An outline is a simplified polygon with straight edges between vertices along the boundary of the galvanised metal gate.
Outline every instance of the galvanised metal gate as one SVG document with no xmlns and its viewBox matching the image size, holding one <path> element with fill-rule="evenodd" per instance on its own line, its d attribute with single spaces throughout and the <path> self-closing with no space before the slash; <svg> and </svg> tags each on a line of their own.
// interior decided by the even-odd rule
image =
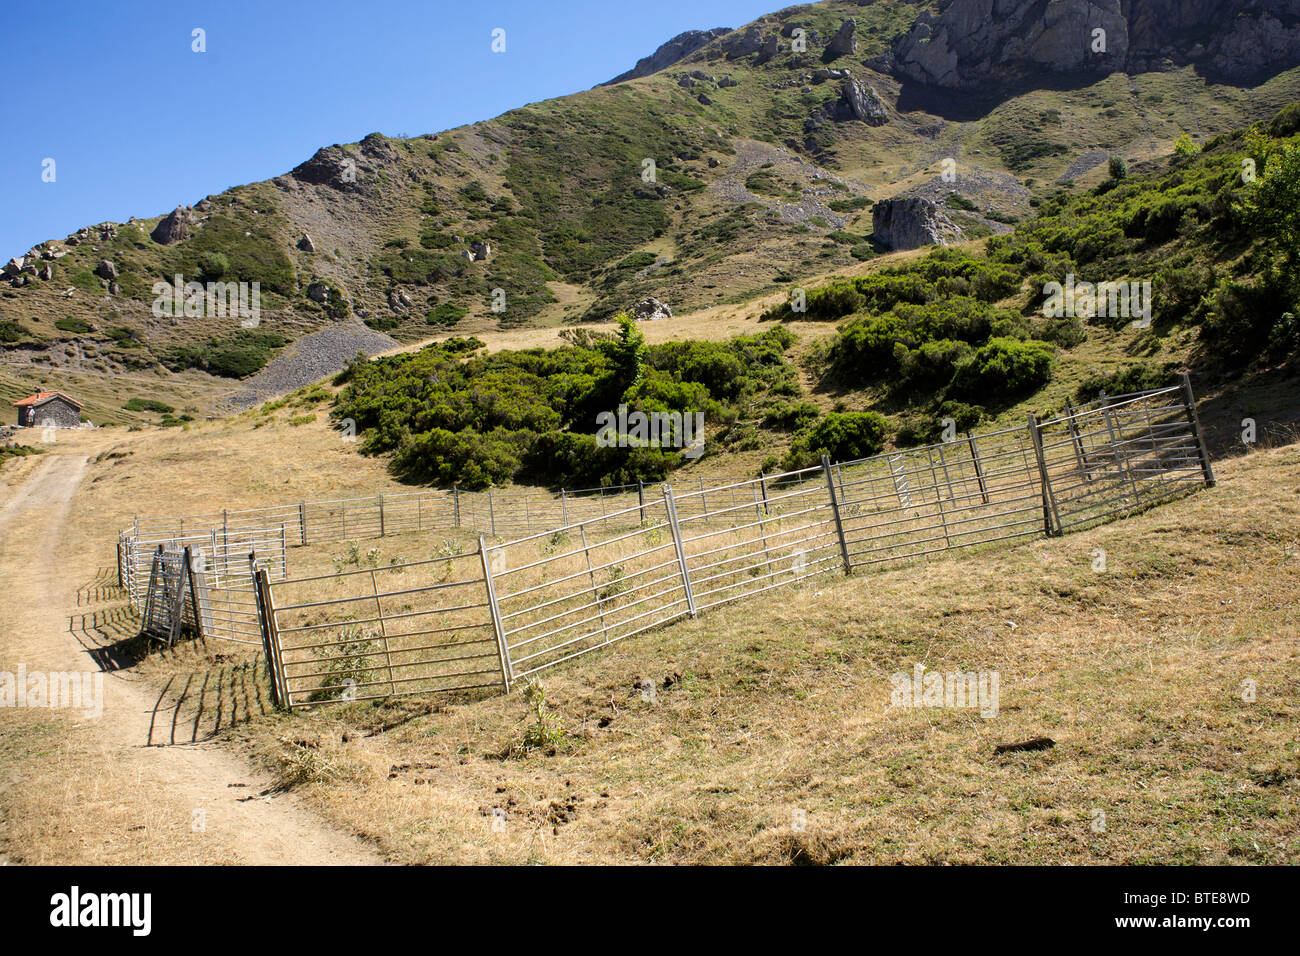
<svg viewBox="0 0 1300 956">
<path fill-rule="evenodd" d="M 1180 386 L 1100 399 L 1040 423 L 1030 414 L 1027 425 L 835 465 L 823 458 L 821 466 L 710 487 L 642 489 L 634 503 L 489 547 L 481 536 L 477 552 L 405 565 L 279 582 L 259 571 L 257 593 L 263 639 L 279 704 L 290 708 L 338 701 L 497 688 L 656 627 L 822 573 L 852 571 L 944 551 L 1072 530 L 1131 513 L 1215 480 L 1200 433 L 1189 383 Z"/>
</svg>

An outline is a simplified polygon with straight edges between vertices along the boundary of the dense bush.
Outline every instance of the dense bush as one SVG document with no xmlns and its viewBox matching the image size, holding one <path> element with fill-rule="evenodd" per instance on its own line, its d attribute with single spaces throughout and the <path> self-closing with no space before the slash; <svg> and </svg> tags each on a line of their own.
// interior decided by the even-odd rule
<svg viewBox="0 0 1300 956">
<path fill-rule="evenodd" d="M 171 371 L 180 371 L 187 368 L 199 368 L 212 374 L 226 377 L 241 378 L 257 372 L 270 360 L 273 350 L 282 348 L 289 340 L 277 333 L 240 330 L 230 337 L 209 339 L 205 344 L 175 346 L 165 349 L 159 359 Z"/>
<path fill-rule="evenodd" d="M 949 392 L 954 397 L 972 400 L 984 405 L 999 405 L 1035 391 L 1050 380 L 1054 362 L 1055 350 L 1047 343 L 1035 340 L 1021 341 L 1007 336 L 992 339 L 956 370 Z"/>
<path fill-rule="evenodd" d="M 882 415 L 872 412 L 847 412 L 843 413 L 829 413 L 797 434 L 782 465 L 789 471 L 816 465 L 823 453 L 833 462 L 848 461 L 877 455 L 883 448 L 888 431 L 888 422 Z"/>
<path fill-rule="evenodd" d="M 55 327 L 60 330 L 78 334 L 86 333 L 91 330 L 90 325 L 80 318 L 70 317 L 66 317 L 55 320 Z"/>
<path fill-rule="evenodd" d="M 647 347 L 636 324 L 624 318 L 616 336 L 572 338 L 581 345 L 470 355 L 483 345 L 476 339 L 453 339 L 407 355 L 355 361 L 335 380 L 344 387 L 333 416 L 355 421 L 363 453 L 393 453 L 393 471 L 408 480 L 444 484 L 457 481 L 470 490 L 517 479 L 572 486 L 660 479 L 684 461 L 677 449 L 597 446 L 598 416 L 626 404 L 630 411 L 702 413 L 711 425 L 734 417 L 741 404 L 763 407 L 777 402 L 777 389 L 795 375 L 783 354 L 794 338 L 782 328 L 725 342 L 675 342 Z"/>
</svg>

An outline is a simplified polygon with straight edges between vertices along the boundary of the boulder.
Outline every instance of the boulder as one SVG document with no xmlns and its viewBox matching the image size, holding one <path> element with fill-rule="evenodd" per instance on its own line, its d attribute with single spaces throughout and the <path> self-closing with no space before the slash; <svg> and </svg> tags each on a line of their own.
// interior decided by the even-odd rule
<svg viewBox="0 0 1300 956">
<path fill-rule="evenodd" d="M 308 233 L 304 233 L 297 242 L 296 246 L 300 250 L 306 252 L 315 252 L 315 246 L 313 241 Z"/>
<path fill-rule="evenodd" d="M 964 238 L 961 230 L 931 201 L 918 197 L 877 201 L 873 207 L 873 238 L 882 245 L 895 250 L 913 249 L 928 245 L 946 245 Z"/>
<path fill-rule="evenodd" d="M 390 307 L 394 312 L 404 312 L 409 310 L 413 304 L 411 298 L 404 290 L 398 289 L 394 289 L 390 291 L 388 299 Z"/>
<path fill-rule="evenodd" d="M 700 93 L 697 97 L 697 101 L 702 105 L 708 106 L 712 105 L 713 101 L 704 93 Z"/>
<path fill-rule="evenodd" d="M 888 116 L 883 103 L 872 87 L 854 78 L 849 78 L 843 82 L 841 97 L 852 119 L 860 120 L 872 126 L 880 126 L 888 122 Z"/>
<path fill-rule="evenodd" d="M 729 75 L 725 75 L 718 80 L 718 87 L 723 88 L 734 87 L 739 85 L 735 79 Z"/>
<path fill-rule="evenodd" d="M 53 271 L 52 266 L 47 264 L 38 274 L 39 278 L 47 282 L 53 278 Z"/>
<path fill-rule="evenodd" d="M 318 303 L 323 304 L 327 302 L 329 297 L 329 289 L 328 285 L 322 282 L 313 282 L 308 286 L 307 293 L 308 298 Z"/>
<path fill-rule="evenodd" d="M 7 277 L 13 277 L 21 273 L 22 268 L 26 261 L 25 257 L 14 257 L 5 266 L 2 273 Z"/>
<path fill-rule="evenodd" d="M 689 75 L 683 75 L 678 79 L 677 84 L 680 88 L 689 89 L 697 85 L 698 81 Z"/>
<path fill-rule="evenodd" d="M 174 211 L 160 220 L 151 233 L 151 238 L 156 242 L 162 245 L 170 245 L 189 238 L 192 233 L 191 227 L 195 221 L 192 210 L 187 206 L 178 206 Z"/>
<path fill-rule="evenodd" d="M 485 241 L 477 241 L 471 244 L 471 249 L 474 261 L 485 261 L 491 256 L 491 248 L 490 243 Z"/>
<path fill-rule="evenodd" d="M 108 260 L 102 260 L 94 271 L 95 275 L 109 281 L 115 280 L 119 274 L 115 264 Z"/>
<path fill-rule="evenodd" d="M 856 53 L 857 47 L 856 34 L 856 20 L 851 17 L 842 22 L 838 30 L 828 43 L 826 49 L 827 54 L 832 56 L 850 55 Z"/>
<path fill-rule="evenodd" d="M 655 297 L 651 296 L 644 299 L 634 305 L 630 311 L 631 317 L 638 321 L 646 321 L 672 317 L 671 308 L 665 303 Z"/>
</svg>

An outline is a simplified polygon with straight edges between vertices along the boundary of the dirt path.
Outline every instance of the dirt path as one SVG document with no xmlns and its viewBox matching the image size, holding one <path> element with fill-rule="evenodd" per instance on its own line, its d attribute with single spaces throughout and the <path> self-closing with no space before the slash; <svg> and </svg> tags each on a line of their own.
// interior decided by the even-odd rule
<svg viewBox="0 0 1300 956">
<path fill-rule="evenodd" d="M 132 848 L 156 843 L 180 831 L 195 835 L 187 841 L 186 858 L 195 863 L 300 864 L 375 864 L 383 861 L 359 840 L 327 827 L 288 795 L 273 792 L 271 780 L 216 744 L 203 742 L 178 746 L 147 746 L 158 693 L 127 671 L 110 671 L 103 676 L 103 715 L 95 720 L 60 710 L 71 745 L 93 756 L 95 765 L 77 770 L 97 783 L 94 799 L 79 791 L 83 802 L 64 808 L 67 813 L 81 815 L 99 808 L 106 820 L 131 818 L 130 834 L 111 832 L 111 825 L 85 827 L 82 820 L 67 825 L 91 830 L 102 845 L 85 848 L 88 856 L 102 862 L 133 863 Z M 89 464 L 85 456 L 49 454 L 39 463 L 0 511 L 0 580 L 24 585 L 24 601 L 0 602 L 0 667 L 13 672 L 21 662 L 31 671 L 99 669 L 68 627 L 71 610 L 76 604 L 78 555 L 71 554 L 63 533 L 70 518 L 75 520 L 74 498 Z M 81 862 L 73 850 L 73 859 L 53 858 L 41 847 L 40 862 Z M 19 847 L 5 847 L 11 861 L 32 858 Z M 106 844 L 114 845 L 107 859 L 103 856 Z"/>
</svg>

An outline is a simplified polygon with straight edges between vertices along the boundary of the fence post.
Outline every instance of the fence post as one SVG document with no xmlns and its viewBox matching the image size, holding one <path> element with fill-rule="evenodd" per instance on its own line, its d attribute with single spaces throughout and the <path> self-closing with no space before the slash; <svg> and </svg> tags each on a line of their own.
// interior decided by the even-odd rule
<svg viewBox="0 0 1300 956">
<path fill-rule="evenodd" d="M 759 486 L 763 503 L 764 514 L 770 514 L 770 509 L 765 481 L 765 472 L 760 469 L 759 482 Z"/>
<path fill-rule="evenodd" d="M 827 483 L 831 505 L 846 575 L 851 574 L 851 562 L 843 527 L 834 479 L 828 456 L 822 453 L 821 462 Z"/>
<path fill-rule="evenodd" d="M 1188 373 L 1184 372 L 1182 376 L 1182 389 L 1184 402 L 1189 422 L 1198 446 L 1206 487 L 1214 487 L 1216 482 L 1211 463 L 1203 438 L 1199 423 L 1199 419 Z"/>
<path fill-rule="evenodd" d="M 259 628 L 261 633 L 264 653 L 267 663 L 270 691 L 273 705 L 278 709 L 293 710 L 287 690 L 287 676 L 282 673 L 282 662 L 277 649 L 277 642 L 272 636 L 274 621 L 271 611 L 271 602 L 269 582 L 264 570 L 257 568 L 255 554 L 250 552 L 249 557 L 250 572 L 259 619 Z M 282 679 L 286 689 L 282 692 Z"/>
<path fill-rule="evenodd" d="M 453 485 L 454 509 L 454 514 L 455 528 L 459 529 L 461 526 L 461 520 L 458 483 Z"/>
<path fill-rule="evenodd" d="M 498 653 L 504 692 L 509 693 L 513 679 L 513 669 L 503 622 L 500 614 L 489 560 L 487 554 L 484 537 L 480 534 L 478 541 L 484 576 L 485 586 L 492 625 L 498 648 Z"/>
<path fill-rule="evenodd" d="M 702 475 L 699 480 L 700 487 L 701 507 L 701 511 L 702 515 L 707 515 L 708 511 L 707 500 L 705 493 L 704 480 Z"/>
<path fill-rule="evenodd" d="M 492 488 L 490 485 L 487 491 L 489 508 L 491 535 L 496 536 L 496 530 L 494 509 Z"/>
<path fill-rule="evenodd" d="M 1076 460 L 1081 473 L 1087 482 L 1092 482 L 1090 470 L 1086 467 L 1086 459 L 1081 436 L 1075 416 L 1075 411 L 1067 398 L 1065 405 L 1067 420 L 1075 451 Z"/>
<path fill-rule="evenodd" d="M 643 525 L 645 522 L 645 510 L 644 487 L 643 480 L 638 479 L 637 485 L 638 491 L 638 497 L 640 521 Z"/>
<path fill-rule="evenodd" d="M 985 477 L 983 471 L 979 458 L 973 431 L 967 431 L 967 437 L 976 476 L 982 499 L 982 504 L 989 504 L 989 499 Z"/>
<path fill-rule="evenodd" d="M 1031 411 L 1028 415 L 1028 426 L 1038 465 L 1042 493 L 1045 534 L 1049 536 L 1059 535 L 1060 531 L 1060 522 L 1051 488 L 1038 421 Z"/>
<path fill-rule="evenodd" d="M 303 546 L 307 545 L 307 531 L 306 506 L 306 502 L 300 502 L 299 509 L 300 533 L 300 539 Z"/>
<path fill-rule="evenodd" d="M 568 524 L 567 505 L 567 494 L 566 489 L 561 488 L 562 521 L 562 525 L 567 526 Z"/>
<path fill-rule="evenodd" d="M 697 611 L 688 569 L 684 546 L 681 535 L 672 489 L 668 484 L 664 484 L 663 489 L 666 510 L 681 574 L 690 617 L 697 617 Z"/>
<path fill-rule="evenodd" d="M 381 537 L 385 536 L 385 508 L 384 495 L 381 493 L 378 497 L 380 536 Z"/>
</svg>

